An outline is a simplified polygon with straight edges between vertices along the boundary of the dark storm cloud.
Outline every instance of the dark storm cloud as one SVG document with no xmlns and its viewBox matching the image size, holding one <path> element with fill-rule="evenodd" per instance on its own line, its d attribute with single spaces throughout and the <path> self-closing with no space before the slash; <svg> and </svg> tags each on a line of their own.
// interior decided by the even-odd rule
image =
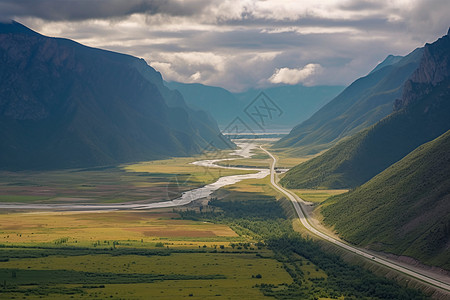
<svg viewBox="0 0 450 300">
<path fill-rule="evenodd" d="M 92 19 L 105 19 L 126 17 L 130 15 L 138 13 L 154 15 L 159 14 L 174 16 L 192 16 L 202 11 L 208 1 L 204 0 L 192 0 L 185 2 L 170 0 L 4 0 L 0 2 L 0 16 L 4 19 L 10 19 L 20 17 L 36 17 L 44 20 L 59 21 L 78 21 Z"/>
<path fill-rule="evenodd" d="M 219 25 L 242 26 L 260 27 L 263 26 L 267 27 L 292 26 L 319 26 L 325 28 L 330 28 L 340 26 L 354 27 L 363 29 L 368 28 L 379 28 L 379 26 L 384 26 L 388 23 L 385 14 L 380 13 L 378 14 L 373 14 L 369 17 L 354 17 L 353 19 L 349 19 L 327 18 L 315 16 L 303 16 L 293 20 L 284 19 L 278 20 L 270 20 L 263 18 L 256 18 L 256 17 L 245 19 L 217 20 Z"/>
</svg>

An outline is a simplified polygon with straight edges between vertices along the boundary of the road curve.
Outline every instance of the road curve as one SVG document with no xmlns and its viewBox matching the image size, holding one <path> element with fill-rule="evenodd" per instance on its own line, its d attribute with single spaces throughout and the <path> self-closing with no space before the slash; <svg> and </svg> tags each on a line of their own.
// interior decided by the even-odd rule
<svg viewBox="0 0 450 300">
<path fill-rule="evenodd" d="M 270 181 L 272 186 L 290 199 L 301 222 L 306 229 L 317 236 L 344 249 L 367 259 L 403 273 L 421 281 L 425 282 L 446 291 L 450 291 L 450 286 L 449 284 L 399 265 L 392 261 L 372 254 L 354 246 L 347 244 L 328 235 L 314 228 L 308 221 L 307 216 L 304 212 L 300 204 L 306 202 L 295 194 L 280 186 L 275 179 L 275 172 L 276 158 L 268 151 L 261 146 L 259 147 L 273 159 L 270 168 Z"/>
</svg>

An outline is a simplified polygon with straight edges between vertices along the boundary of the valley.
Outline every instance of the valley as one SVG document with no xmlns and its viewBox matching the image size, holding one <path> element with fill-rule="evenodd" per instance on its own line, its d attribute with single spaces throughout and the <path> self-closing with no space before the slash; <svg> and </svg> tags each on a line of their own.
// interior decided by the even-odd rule
<svg viewBox="0 0 450 300">
<path fill-rule="evenodd" d="M 235 154 L 242 153 L 247 170 L 213 165 L 210 160 L 199 161 L 194 158 L 178 159 L 135 164 L 122 167 L 129 172 L 144 172 L 150 174 L 161 174 L 163 164 L 176 175 L 188 170 L 197 175 L 197 184 L 208 184 L 213 178 L 199 176 L 197 168 L 205 161 L 206 171 L 226 177 L 237 171 L 252 173 L 264 162 L 272 169 L 258 178 L 233 182 L 214 191 L 211 195 L 174 208 L 164 208 L 164 200 L 161 208 L 155 208 L 141 200 L 137 203 L 126 201 L 112 205 L 104 203 L 86 204 L 75 206 L 54 198 L 51 206 L 41 199 L 35 199 L 33 203 L 9 207 L 4 198 L 1 209 L 8 209 L 0 217 L 0 276 L 4 284 L 3 294 L 15 297 L 24 295 L 28 300 L 43 294 L 48 298 L 92 297 L 139 298 L 145 290 L 160 299 L 187 296 L 228 298 L 244 292 L 252 299 L 283 294 L 302 295 L 343 295 L 350 292 L 331 283 L 321 286 L 320 281 L 327 282 L 331 265 L 320 268 L 321 260 L 328 255 L 313 244 L 301 248 L 313 247 L 324 254 L 314 260 L 304 253 L 294 260 L 286 249 L 278 246 L 287 243 L 305 243 L 300 236 L 272 244 L 288 233 L 293 234 L 294 208 L 299 213 L 299 199 L 278 186 L 274 176 L 275 157 L 264 148 L 258 148 L 255 143 L 267 145 L 267 141 L 251 140 L 252 144 L 238 143 L 240 149 L 221 154 L 221 160 L 230 159 L 238 161 Z M 337 241 L 311 227 L 303 214 L 298 215 L 303 225 L 312 234 L 326 240 Z M 345 244 L 344 248 L 373 260 L 372 256 Z M 384 282 L 391 294 L 403 291 L 400 287 L 389 287 L 392 283 Z M 330 190 L 318 195 L 323 198 L 344 192 Z M 359 270 L 372 280 L 381 280 L 366 271 Z M 58 279 L 49 275 L 42 279 L 45 273 L 58 275 Z M 357 289 L 350 293 L 361 295 L 362 291 Z M 317 191 L 310 190 L 309 195 L 317 195 Z M 376 262 L 385 262 L 382 258 L 377 257 Z M 295 200 L 293 207 L 287 199 Z M 309 194 L 307 190 L 297 192 Z M 204 285 L 206 279 L 210 284 Z"/>
</svg>

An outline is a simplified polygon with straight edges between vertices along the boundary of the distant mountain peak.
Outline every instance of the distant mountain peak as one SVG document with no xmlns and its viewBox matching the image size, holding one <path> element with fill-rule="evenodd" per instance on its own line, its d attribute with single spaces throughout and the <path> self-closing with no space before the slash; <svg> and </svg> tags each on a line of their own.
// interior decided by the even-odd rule
<svg viewBox="0 0 450 300">
<path fill-rule="evenodd" d="M 389 55 L 380 63 L 368 74 L 371 74 L 379 70 L 384 67 L 395 64 L 396 63 L 400 61 L 403 57 L 404 56 L 397 56 L 390 54 L 392 55 Z"/>
</svg>

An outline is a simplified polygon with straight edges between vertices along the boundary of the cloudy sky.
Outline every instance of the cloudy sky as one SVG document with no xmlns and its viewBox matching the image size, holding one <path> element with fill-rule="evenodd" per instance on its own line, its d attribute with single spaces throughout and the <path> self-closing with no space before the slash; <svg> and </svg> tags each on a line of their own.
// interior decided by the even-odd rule
<svg viewBox="0 0 450 300">
<path fill-rule="evenodd" d="M 144 58 L 148 63 L 162 73 L 164 78 L 169 81 L 196 82 L 223 87 L 235 91 L 281 84 L 328 85 L 345 85 L 366 74 L 389 54 L 404 55 L 427 42 L 431 42 L 446 33 L 449 26 L 450 7 L 447 0 L 319 0 L 288 1 L 278 0 L 186 0 L 0 0 L 0 20 L 14 19 L 45 35 L 70 38 L 86 45 L 122 52 Z"/>
</svg>

